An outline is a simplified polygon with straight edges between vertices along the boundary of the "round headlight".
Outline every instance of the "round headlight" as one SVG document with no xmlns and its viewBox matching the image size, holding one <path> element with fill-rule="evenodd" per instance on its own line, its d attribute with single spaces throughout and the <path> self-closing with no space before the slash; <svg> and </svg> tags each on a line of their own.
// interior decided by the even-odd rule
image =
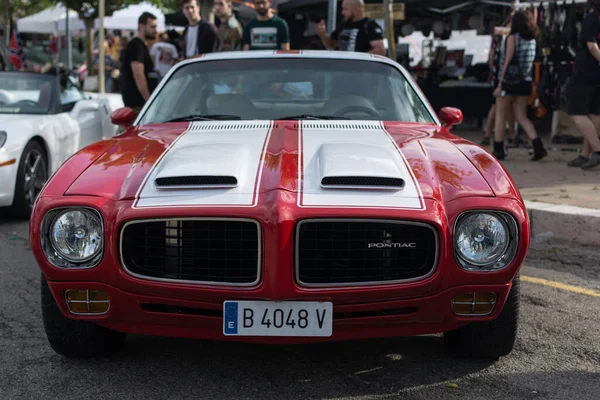
<svg viewBox="0 0 600 400">
<path fill-rule="evenodd" d="M 50 230 L 50 240 L 53 247 L 60 256 L 69 261 L 76 263 L 84 262 L 91 259 L 100 253 L 103 243 L 103 234 L 102 223 L 99 217 L 91 211 L 85 210 L 72 210 L 65 211 L 57 215 L 52 224 Z"/>
<path fill-rule="evenodd" d="M 487 213 L 474 213 L 461 220 L 457 227 L 455 234 L 456 250 L 458 254 L 465 262 L 474 266 L 485 266 L 496 263 L 506 254 L 510 243 L 510 236 L 508 227 L 504 221 L 497 216 Z"/>
</svg>

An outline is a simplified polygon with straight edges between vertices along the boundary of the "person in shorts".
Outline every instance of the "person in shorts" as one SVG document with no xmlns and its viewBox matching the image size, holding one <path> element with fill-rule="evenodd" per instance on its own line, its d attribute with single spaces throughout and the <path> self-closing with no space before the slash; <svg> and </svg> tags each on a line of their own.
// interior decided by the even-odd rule
<svg viewBox="0 0 600 400">
<path fill-rule="evenodd" d="M 600 0 L 588 0 L 589 11 L 585 17 L 582 26 L 579 47 L 577 51 L 574 71 L 567 92 L 567 112 L 572 119 L 584 138 L 584 146 L 578 157 L 568 163 L 568 165 L 585 169 L 597 167 L 600 163 L 600 139 L 598 135 L 600 128 L 600 51 L 599 47 L 600 39 Z"/>
</svg>

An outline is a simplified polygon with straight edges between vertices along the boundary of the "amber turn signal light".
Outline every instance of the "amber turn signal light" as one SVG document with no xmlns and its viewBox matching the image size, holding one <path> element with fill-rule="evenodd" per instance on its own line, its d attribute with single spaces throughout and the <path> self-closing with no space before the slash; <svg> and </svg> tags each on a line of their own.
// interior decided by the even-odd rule
<svg viewBox="0 0 600 400">
<path fill-rule="evenodd" d="M 65 299 L 67 307 L 72 314 L 87 314 L 91 315 L 98 314 L 104 314 L 108 311 L 110 304 L 110 297 L 106 292 L 95 290 L 78 290 L 70 289 L 65 292 Z"/>
<path fill-rule="evenodd" d="M 462 293 L 455 296 L 452 301 L 452 310 L 456 315 L 465 316 L 467 315 L 472 316 L 481 316 L 491 314 L 497 302 L 497 293 L 479 292 L 471 293 Z"/>
</svg>

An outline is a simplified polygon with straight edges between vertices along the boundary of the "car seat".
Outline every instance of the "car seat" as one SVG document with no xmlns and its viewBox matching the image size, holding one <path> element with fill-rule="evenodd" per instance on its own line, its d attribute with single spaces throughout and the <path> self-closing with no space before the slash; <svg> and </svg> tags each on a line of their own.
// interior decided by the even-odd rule
<svg viewBox="0 0 600 400">
<path fill-rule="evenodd" d="M 243 119 L 257 119 L 258 111 L 252 102 L 245 96 L 241 94 L 219 94 L 211 96 L 207 100 L 207 114 L 230 114 L 239 116 Z"/>
<path fill-rule="evenodd" d="M 52 85 L 50 84 L 44 84 L 40 87 L 40 91 L 38 100 L 38 104 L 40 108 L 47 110 L 50 108 L 52 100 Z"/>
</svg>

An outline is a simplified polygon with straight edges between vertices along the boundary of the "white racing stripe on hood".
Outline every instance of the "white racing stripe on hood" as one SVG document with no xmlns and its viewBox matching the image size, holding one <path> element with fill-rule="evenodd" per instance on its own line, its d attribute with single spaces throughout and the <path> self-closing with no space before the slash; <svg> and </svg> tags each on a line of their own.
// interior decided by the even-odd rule
<svg viewBox="0 0 600 400">
<path fill-rule="evenodd" d="M 272 121 L 233 122 L 229 121 L 192 122 L 187 131 L 179 136 L 155 163 L 144 180 L 136 198 L 133 208 L 187 207 L 219 206 L 238 207 L 255 207 L 258 200 L 258 187 L 262 173 L 264 156 L 271 133 Z M 156 178 L 165 175 L 173 176 L 173 171 L 181 171 L 180 177 L 195 176 L 234 175 L 237 180 L 237 186 L 220 188 L 199 186 L 195 188 L 158 188 L 155 184 Z M 198 151 L 197 158 L 189 157 L 194 147 L 204 151 Z"/>
<path fill-rule="evenodd" d="M 302 121 L 299 134 L 299 185 L 298 206 L 320 208 L 371 208 L 424 210 L 425 206 L 422 193 L 414 174 L 401 150 L 381 122 L 363 121 L 359 122 L 341 121 Z M 322 178 L 334 170 L 337 176 L 363 176 L 387 179 L 392 178 L 402 178 L 405 186 L 399 189 L 395 187 L 381 188 L 349 186 L 345 188 L 324 188 L 321 183 Z"/>
</svg>

